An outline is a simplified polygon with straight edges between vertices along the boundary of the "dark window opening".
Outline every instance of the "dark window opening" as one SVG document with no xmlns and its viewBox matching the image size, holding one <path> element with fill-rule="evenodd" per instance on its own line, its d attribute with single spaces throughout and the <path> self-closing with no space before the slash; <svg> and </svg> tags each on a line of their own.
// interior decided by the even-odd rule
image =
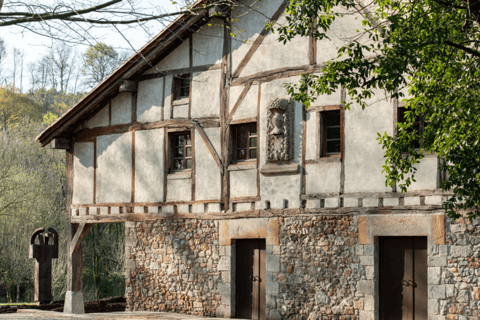
<svg viewBox="0 0 480 320">
<path fill-rule="evenodd" d="M 323 115 L 323 145 L 322 156 L 339 155 L 341 152 L 341 130 L 340 111 L 335 111 L 333 112 L 325 112 Z"/>
<path fill-rule="evenodd" d="M 190 94 L 190 87 L 191 79 L 190 74 L 183 74 L 185 75 L 180 75 L 175 77 L 175 80 L 174 84 L 175 88 L 175 100 L 186 98 L 188 98 Z"/>
<path fill-rule="evenodd" d="M 424 128 L 423 126 L 423 122 L 420 116 L 416 116 L 414 122 L 413 127 L 410 129 L 421 134 L 422 133 Z M 397 111 L 397 119 L 398 123 L 405 123 L 406 121 L 406 115 L 407 109 L 404 107 L 399 107 Z M 421 144 L 419 140 L 415 140 L 413 141 L 412 142 L 412 147 L 415 149 L 419 149 Z"/>
<path fill-rule="evenodd" d="M 171 149 L 171 171 L 174 172 L 192 168 L 192 153 L 191 132 L 184 132 L 180 133 L 170 133 Z"/>
<path fill-rule="evenodd" d="M 233 145 L 233 162 L 245 161 L 257 158 L 257 123 L 250 123 L 246 124 L 242 124 L 234 125 L 231 128 L 232 139 Z"/>
</svg>

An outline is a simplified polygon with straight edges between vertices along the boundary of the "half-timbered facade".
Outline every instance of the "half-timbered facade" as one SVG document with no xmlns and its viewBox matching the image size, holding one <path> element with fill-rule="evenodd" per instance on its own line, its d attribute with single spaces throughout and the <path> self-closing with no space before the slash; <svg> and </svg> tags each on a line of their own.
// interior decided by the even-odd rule
<svg viewBox="0 0 480 320">
<path fill-rule="evenodd" d="M 405 194 L 385 185 L 383 152 L 376 139 L 377 132 L 393 134 L 402 114 L 402 102 L 385 98 L 380 90 L 364 111 L 358 105 L 345 112 L 342 103 L 347 98 L 343 90 L 321 97 L 308 109 L 289 98 L 283 84 L 299 82 L 301 72 L 318 73 L 359 28 L 361 10 L 349 12 L 330 32 L 331 40 L 316 41 L 313 37 L 298 37 L 285 44 L 277 41 L 277 35 L 268 32 L 265 22 L 285 23 L 283 0 L 249 1 L 232 9 L 215 7 L 180 17 L 114 72 L 74 107 L 37 137 L 39 143 L 66 150 L 68 186 L 67 214 L 72 226 L 69 238 L 69 273 L 66 312 L 83 312 L 81 287 L 82 239 L 93 223 L 126 222 L 126 295 L 128 310 L 176 311 L 214 316 L 264 319 L 434 319 L 478 317 L 480 237 L 479 221 L 452 221 L 445 218 L 441 205 L 446 196 L 439 188 L 442 177 L 437 156 L 426 156 L 417 167 L 416 181 Z"/>
</svg>

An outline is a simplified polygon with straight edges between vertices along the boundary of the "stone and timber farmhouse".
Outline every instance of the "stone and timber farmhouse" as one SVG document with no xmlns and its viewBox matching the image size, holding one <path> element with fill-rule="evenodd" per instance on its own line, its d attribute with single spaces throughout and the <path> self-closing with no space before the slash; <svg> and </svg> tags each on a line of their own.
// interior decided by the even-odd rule
<svg viewBox="0 0 480 320">
<path fill-rule="evenodd" d="M 377 131 L 393 134 L 402 109 L 401 102 L 378 95 L 365 111 L 356 106 L 345 112 L 341 103 L 347 98 L 343 90 L 321 97 L 308 110 L 288 97 L 284 83 L 297 83 L 302 72 L 318 73 L 361 23 L 358 10 L 342 17 L 330 32 L 332 41 L 300 36 L 284 45 L 264 26 L 269 19 L 279 24 L 285 23 L 283 0 L 248 1 L 232 10 L 217 6 L 192 15 L 182 15 L 107 78 L 88 95 L 37 137 L 40 144 L 66 150 L 68 186 L 67 213 L 71 226 L 68 237 L 69 258 L 66 312 L 82 313 L 82 239 L 94 223 L 125 222 L 126 296 L 128 310 L 172 311 L 213 316 L 267 319 L 479 319 L 480 284 L 478 280 L 480 256 L 480 221 L 452 221 L 446 217 L 441 205 L 446 196 L 438 187 L 444 174 L 438 170 L 438 156 L 427 156 L 418 166 L 417 180 L 405 194 L 387 186 L 382 172 L 383 152 L 376 139 Z"/>
</svg>

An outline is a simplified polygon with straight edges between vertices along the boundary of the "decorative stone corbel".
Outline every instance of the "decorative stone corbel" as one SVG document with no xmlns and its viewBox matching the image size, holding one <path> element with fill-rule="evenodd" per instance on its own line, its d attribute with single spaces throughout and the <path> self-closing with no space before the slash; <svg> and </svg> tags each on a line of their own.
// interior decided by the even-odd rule
<svg viewBox="0 0 480 320">
<path fill-rule="evenodd" d="M 289 161 L 293 159 L 293 142 L 294 138 L 293 134 L 294 124 L 294 105 L 290 98 L 276 98 L 269 102 L 267 109 L 267 133 L 266 137 L 267 141 L 267 162 L 272 162 Z"/>
</svg>

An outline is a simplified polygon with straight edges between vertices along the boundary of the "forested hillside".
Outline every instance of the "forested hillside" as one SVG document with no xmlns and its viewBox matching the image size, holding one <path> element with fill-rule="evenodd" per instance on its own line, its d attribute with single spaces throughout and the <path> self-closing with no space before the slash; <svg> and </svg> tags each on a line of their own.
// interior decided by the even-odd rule
<svg viewBox="0 0 480 320">
<path fill-rule="evenodd" d="M 7 299 L 11 302 L 18 300 L 25 302 L 33 300 L 34 261 L 28 258 L 29 237 L 38 227 L 53 227 L 60 235 L 59 258 L 53 260 L 53 299 L 63 299 L 66 288 L 66 241 L 65 237 L 66 219 L 65 207 L 66 193 L 65 151 L 42 147 L 33 139 L 48 125 L 71 107 L 123 61 L 129 54 L 116 52 L 112 47 L 102 43 L 90 47 L 82 53 L 76 53 L 66 45 L 54 44 L 46 55 L 27 65 L 23 63 L 27 54 L 10 47 L 0 39 L 0 288 L 3 284 L 7 289 Z M 84 239 L 84 294 L 86 300 L 90 300 L 124 294 L 124 229 L 123 224 L 95 225 Z"/>
</svg>

